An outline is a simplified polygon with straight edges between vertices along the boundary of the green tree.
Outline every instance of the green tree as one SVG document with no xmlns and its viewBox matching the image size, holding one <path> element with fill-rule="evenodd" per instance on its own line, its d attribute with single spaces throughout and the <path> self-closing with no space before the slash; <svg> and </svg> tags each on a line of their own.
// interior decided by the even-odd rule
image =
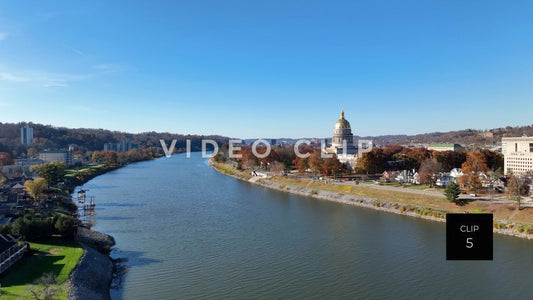
<svg viewBox="0 0 533 300">
<path fill-rule="evenodd" d="M 45 179 L 41 177 L 34 180 L 26 180 L 24 183 L 25 188 L 26 186 L 27 191 L 35 200 L 39 201 L 40 196 L 44 191 L 47 188 L 48 184 Z"/>
<path fill-rule="evenodd" d="M 45 241 L 49 239 L 55 232 L 53 218 L 41 218 L 30 215 L 25 215 L 27 216 L 17 218 L 13 225 L 13 233 L 16 234 L 21 235 L 22 239 L 28 241 Z"/>
<path fill-rule="evenodd" d="M 38 175 L 46 180 L 49 186 L 52 186 L 63 180 L 66 173 L 67 165 L 63 162 L 51 162 L 46 164 L 38 165 L 34 165 L 29 169 L 33 171 L 37 171 Z"/>
<path fill-rule="evenodd" d="M 63 215 L 59 215 L 56 220 L 54 226 L 57 231 L 62 237 L 62 239 L 67 240 L 73 240 L 75 237 L 76 231 L 79 224 L 78 223 L 77 219 L 69 216 Z"/>
<path fill-rule="evenodd" d="M 460 192 L 459 186 L 453 182 L 447 186 L 447 187 L 444 192 L 444 194 L 449 201 L 454 203 L 459 204 L 460 202 L 459 198 Z"/>
<path fill-rule="evenodd" d="M 103 156 L 101 152 L 99 151 L 94 151 L 91 156 L 91 161 L 96 162 L 100 162 L 102 160 Z"/>
</svg>

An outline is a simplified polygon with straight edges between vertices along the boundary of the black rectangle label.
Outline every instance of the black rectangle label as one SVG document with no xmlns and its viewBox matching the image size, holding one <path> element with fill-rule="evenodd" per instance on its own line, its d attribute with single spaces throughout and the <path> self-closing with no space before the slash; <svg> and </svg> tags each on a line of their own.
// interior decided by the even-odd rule
<svg viewBox="0 0 533 300">
<path fill-rule="evenodd" d="M 493 260 L 493 214 L 446 214 L 446 260 Z"/>
</svg>

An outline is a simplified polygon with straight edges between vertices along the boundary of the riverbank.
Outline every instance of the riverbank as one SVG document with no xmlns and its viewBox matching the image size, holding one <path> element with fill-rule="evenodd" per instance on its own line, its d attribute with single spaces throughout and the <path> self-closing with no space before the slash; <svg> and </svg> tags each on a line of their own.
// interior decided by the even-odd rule
<svg viewBox="0 0 533 300">
<path fill-rule="evenodd" d="M 80 243 L 84 249 L 84 253 L 77 266 L 71 274 L 67 288 L 68 299 L 110 299 L 110 289 L 113 277 L 114 263 L 108 254 L 110 249 L 115 243 L 114 238 L 106 234 L 82 228 L 78 234 Z"/>
<path fill-rule="evenodd" d="M 489 212 L 495 215 L 493 232 L 528 239 L 533 239 L 533 228 L 532 224 L 514 222 L 509 220 L 497 218 L 496 215 L 507 215 L 512 216 L 516 215 L 511 206 L 492 207 L 488 212 L 478 208 L 486 206 L 469 204 L 460 206 L 450 203 L 443 197 L 416 195 L 401 191 L 384 193 L 375 191 L 370 187 L 361 187 L 344 185 L 333 183 L 326 184 L 310 180 L 300 180 L 282 177 L 263 178 L 258 176 L 253 177 L 246 172 L 240 171 L 228 164 L 217 163 L 209 160 L 210 166 L 221 173 L 244 181 L 272 189 L 334 202 L 366 208 L 439 222 L 445 222 L 446 213 L 460 213 L 469 212 L 474 213 Z M 423 203 L 429 201 L 433 203 Z"/>
<path fill-rule="evenodd" d="M 115 266 L 114 262 L 109 255 L 111 247 L 115 245 L 115 241 L 112 236 L 86 228 L 80 227 L 78 230 L 78 240 L 84 249 L 84 253 L 69 278 L 67 286 L 67 293 L 68 299 L 110 299 L 110 289 L 114 273 Z M 96 177 L 115 170 L 125 166 L 116 164 L 110 165 L 101 164 L 70 172 L 67 176 L 68 188 L 73 192 L 75 188 L 82 185 Z M 74 199 L 70 196 L 71 202 L 75 205 Z"/>
</svg>

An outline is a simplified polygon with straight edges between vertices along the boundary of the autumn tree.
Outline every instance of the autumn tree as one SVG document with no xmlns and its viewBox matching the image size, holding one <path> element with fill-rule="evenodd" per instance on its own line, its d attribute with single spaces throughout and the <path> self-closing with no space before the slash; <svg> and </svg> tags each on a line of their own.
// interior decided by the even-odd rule
<svg viewBox="0 0 533 300">
<path fill-rule="evenodd" d="M 298 172 L 302 173 L 306 171 L 309 167 L 308 158 L 296 158 L 295 161 L 295 166 L 297 167 L 298 171 Z"/>
<path fill-rule="evenodd" d="M 485 149 L 484 149 L 479 152 L 485 157 L 486 164 L 488 169 L 494 171 L 500 168 L 502 168 L 503 170 L 504 164 L 504 158 L 502 153 Z"/>
<path fill-rule="evenodd" d="M 285 169 L 289 169 L 296 158 L 296 155 L 292 146 L 278 146 L 272 148 L 272 151 L 276 153 L 276 160 L 282 163 L 283 163 Z"/>
<path fill-rule="evenodd" d="M 39 156 L 39 152 L 37 148 L 35 147 L 30 147 L 27 152 L 27 156 L 30 157 L 35 157 Z"/>
<path fill-rule="evenodd" d="M 309 169 L 309 158 L 307 157 L 300 157 L 295 154 L 297 153 L 294 153 L 294 158 L 292 162 L 293 165 L 296 166 L 299 172 L 302 173 Z M 300 145 L 298 149 L 299 153 L 305 156 L 312 154 L 314 152 L 313 148 L 309 145 L 308 145 L 302 144 L 304 145 Z"/>
<path fill-rule="evenodd" d="M 27 180 L 24 182 L 24 186 L 25 186 L 27 191 L 35 200 L 39 201 L 40 195 L 44 192 L 48 185 L 48 184 L 44 178 L 41 177 L 34 180 Z"/>
<path fill-rule="evenodd" d="M 273 161 L 275 162 L 270 163 L 270 172 L 271 172 L 277 175 L 282 174 L 285 170 L 285 165 L 281 162 L 277 161 Z"/>
<path fill-rule="evenodd" d="M 117 153 L 117 162 L 121 165 L 126 164 L 129 160 L 128 161 L 128 156 L 126 152 L 125 152 L 122 151 Z"/>
<path fill-rule="evenodd" d="M 116 151 L 105 151 L 103 152 L 102 153 L 102 159 L 104 163 L 110 164 L 114 164 L 118 163 L 118 155 Z"/>
<path fill-rule="evenodd" d="M 252 152 L 250 147 L 243 147 L 239 152 L 242 156 L 241 160 L 242 162 L 243 167 L 250 169 L 252 169 L 258 166 L 259 162 L 257 158 Z"/>
<path fill-rule="evenodd" d="M 423 161 L 430 158 L 431 152 L 424 148 L 405 148 L 400 152 L 395 154 L 391 157 L 386 160 L 393 160 L 398 168 L 407 169 L 419 169 Z"/>
<path fill-rule="evenodd" d="M 448 172 L 455 168 L 461 168 L 462 164 L 466 161 L 466 151 L 433 151 L 432 155 L 441 165 L 442 171 Z"/>
<path fill-rule="evenodd" d="M 338 159 L 336 156 L 330 158 L 326 158 L 323 163 L 321 168 L 322 170 L 322 174 L 326 176 L 334 176 L 338 175 L 341 170 L 342 164 Z"/>
<path fill-rule="evenodd" d="M 522 196 L 523 196 L 527 194 L 527 189 L 525 183 L 525 178 L 522 177 L 517 175 L 512 174 L 509 176 L 508 183 L 508 194 L 510 199 L 516 201 L 518 205 L 517 209 L 521 210 L 521 204 Z"/>
<path fill-rule="evenodd" d="M 63 180 L 66 173 L 67 165 L 63 162 L 52 162 L 43 164 L 31 166 L 29 170 L 37 171 L 38 175 L 46 180 L 47 184 L 52 186 Z"/>
<path fill-rule="evenodd" d="M 487 173 L 488 169 L 485 156 L 484 154 L 478 151 L 468 151 L 466 161 L 462 165 L 462 171 L 464 175 L 459 177 L 458 179 L 465 188 L 475 189 L 479 190 L 482 184 L 479 177 L 480 173 Z"/>
<path fill-rule="evenodd" d="M 6 152 L 0 152 L 0 166 L 8 165 L 12 165 L 14 164 L 14 160 L 12 156 L 8 153 Z"/>
<path fill-rule="evenodd" d="M 428 184 L 432 187 L 436 182 L 440 168 L 441 168 L 440 165 L 436 159 L 425 159 L 427 160 L 423 161 L 418 172 L 420 177 L 420 183 L 424 184 Z"/>
<path fill-rule="evenodd" d="M 381 173 L 385 170 L 387 163 L 387 158 L 382 149 L 378 148 L 373 148 L 370 152 L 364 153 L 361 157 L 357 159 L 356 168 L 360 173 Z"/>
<path fill-rule="evenodd" d="M 321 150 L 315 150 L 311 155 L 308 160 L 309 167 L 314 174 L 315 172 L 315 174 L 321 171 L 322 169 L 323 159 L 321 156 Z"/>
</svg>

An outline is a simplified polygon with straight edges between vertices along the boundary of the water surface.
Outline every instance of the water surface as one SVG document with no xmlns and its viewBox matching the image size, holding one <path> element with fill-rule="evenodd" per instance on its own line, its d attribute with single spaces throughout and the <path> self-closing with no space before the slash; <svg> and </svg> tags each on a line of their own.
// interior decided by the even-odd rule
<svg viewBox="0 0 533 300">
<path fill-rule="evenodd" d="M 181 155 L 131 165 L 98 177 L 84 185 L 90 195 L 96 196 L 96 229 L 114 236 L 118 245 L 112 256 L 128 259 L 125 263 L 129 268 L 120 288 L 112 291 L 112 298 L 117 299 L 263 298 L 326 298 L 330 299 L 437 298 L 494 298 L 506 299 L 527 298 L 533 296 L 533 242 L 499 235 L 494 238 L 494 261 L 445 261 L 445 228 L 444 224 L 278 192 L 237 180 L 212 170 L 198 153 L 193 153 L 191 158 Z"/>
</svg>

